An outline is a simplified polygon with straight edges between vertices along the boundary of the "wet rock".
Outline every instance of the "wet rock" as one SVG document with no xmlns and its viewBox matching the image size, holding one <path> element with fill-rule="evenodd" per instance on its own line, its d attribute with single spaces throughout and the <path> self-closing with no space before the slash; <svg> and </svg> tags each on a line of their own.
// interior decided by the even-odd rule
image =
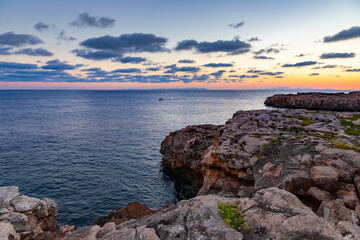
<svg viewBox="0 0 360 240">
<path fill-rule="evenodd" d="M 332 110 L 339 111 L 360 111 L 360 92 L 359 91 L 355 92 L 350 92 L 349 94 L 341 93 L 297 93 L 296 95 L 292 94 L 277 94 L 267 98 L 265 102 L 266 105 L 280 107 L 293 108 L 314 109 Z"/>
</svg>

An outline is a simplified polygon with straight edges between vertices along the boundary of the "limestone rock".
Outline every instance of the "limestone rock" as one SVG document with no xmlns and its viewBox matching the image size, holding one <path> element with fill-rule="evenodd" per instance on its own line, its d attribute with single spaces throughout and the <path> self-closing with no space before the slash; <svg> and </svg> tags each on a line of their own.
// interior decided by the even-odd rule
<svg viewBox="0 0 360 240">
<path fill-rule="evenodd" d="M 20 240 L 20 236 L 19 235 L 15 230 L 13 226 L 13 225 L 8 222 L 3 222 L 5 221 L 1 222 L 0 223 L 0 240 L 10 240 L 8 239 L 16 240 Z"/>
<path fill-rule="evenodd" d="M 315 182 L 317 185 L 327 190 L 331 191 L 338 190 L 340 185 L 339 184 L 339 173 L 334 168 L 325 166 L 316 166 L 312 168 L 311 167 L 310 173 L 311 177 Z"/>
<path fill-rule="evenodd" d="M 93 240 L 97 239 L 96 236 L 96 235 L 101 228 L 101 227 L 97 225 L 92 225 L 94 226 L 83 227 L 76 230 L 72 232 L 63 239 L 66 240 Z"/>
<path fill-rule="evenodd" d="M 271 106 L 292 108 L 315 109 L 319 109 L 341 111 L 360 111 L 360 91 L 355 92 L 350 92 L 349 94 L 339 93 L 297 93 L 296 95 L 290 94 L 277 94 L 266 99 L 265 104 Z"/>
<path fill-rule="evenodd" d="M 338 199 L 335 200 L 322 202 L 322 203 L 316 213 L 317 215 L 322 217 L 326 220 L 331 224 L 336 227 L 340 221 L 347 221 L 353 224 L 358 225 L 359 221 L 354 213 L 349 209 L 345 207 L 345 205 L 342 200 Z"/>
<path fill-rule="evenodd" d="M 7 186 L 3 187 L 0 187 L 0 208 L 2 207 L 6 207 L 10 202 L 12 200 L 18 196 L 19 196 L 19 194 L 18 187 L 14 186 Z"/>
<path fill-rule="evenodd" d="M 41 200 L 34 198 L 33 198 L 26 196 L 19 196 L 12 200 L 11 203 L 14 207 L 17 212 L 26 212 L 31 210 L 35 208 L 41 204 L 42 202 Z"/>
</svg>

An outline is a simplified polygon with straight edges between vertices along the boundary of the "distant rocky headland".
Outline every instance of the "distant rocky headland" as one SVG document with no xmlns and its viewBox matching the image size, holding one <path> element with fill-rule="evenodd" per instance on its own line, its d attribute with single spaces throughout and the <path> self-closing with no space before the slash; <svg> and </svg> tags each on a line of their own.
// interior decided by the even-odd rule
<svg viewBox="0 0 360 240">
<path fill-rule="evenodd" d="M 136 202 L 115 210 L 107 216 L 99 218 L 92 226 L 77 228 L 73 226 L 60 226 L 55 232 L 56 220 L 56 204 L 50 199 L 39 200 L 19 195 L 16 187 L 0 187 L 0 239 L 100 239 L 104 240 L 125 239 L 241 239 L 256 240 L 275 239 L 279 240 L 298 239 L 360 239 L 360 113 L 349 112 L 312 111 L 301 109 L 288 109 L 284 110 L 266 110 L 238 111 L 223 125 L 205 125 L 189 126 L 169 134 L 162 143 L 160 151 L 163 155 L 163 164 L 178 177 L 191 184 L 191 192 L 197 196 L 174 205 L 170 204 L 154 211 Z M 229 203 L 230 213 L 226 218 L 218 203 Z M 234 220 L 241 222 L 243 227 L 236 229 Z M 357 96 L 358 93 L 352 93 L 348 96 Z"/>
<path fill-rule="evenodd" d="M 271 106 L 277 107 L 292 108 L 297 108 L 317 110 L 349 111 L 360 111 L 360 91 L 355 91 L 347 94 L 343 93 L 329 93 L 315 92 L 307 93 L 287 94 L 277 94 L 266 99 L 265 104 Z"/>
</svg>

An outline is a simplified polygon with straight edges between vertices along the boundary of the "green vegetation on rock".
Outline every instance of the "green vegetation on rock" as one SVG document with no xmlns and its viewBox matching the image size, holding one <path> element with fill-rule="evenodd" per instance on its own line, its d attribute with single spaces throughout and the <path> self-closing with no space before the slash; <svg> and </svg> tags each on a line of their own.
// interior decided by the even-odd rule
<svg viewBox="0 0 360 240">
<path fill-rule="evenodd" d="M 360 135 L 360 125 L 357 125 L 355 124 L 351 121 L 343 119 L 340 119 L 341 125 L 345 127 L 344 132 L 349 135 Z M 358 114 L 354 115 L 355 116 Z"/>
<path fill-rule="evenodd" d="M 218 211 L 221 215 L 222 218 L 227 225 L 238 231 L 242 230 L 243 229 L 248 233 L 250 232 L 250 228 L 248 227 L 248 223 L 244 221 L 242 217 L 243 217 L 244 214 L 240 211 L 237 210 L 237 205 L 230 202 L 225 203 L 219 202 L 218 203 Z"/>
<path fill-rule="evenodd" d="M 334 145 L 333 144 L 333 148 L 343 149 L 347 150 L 351 150 L 360 151 L 360 147 L 359 146 L 355 144 L 352 146 L 348 145 L 344 143 L 339 143 Z"/>
<path fill-rule="evenodd" d="M 323 134 L 322 135 L 318 133 L 313 133 L 312 135 L 319 138 L 326 139 L 327 139 L 332 142 L 336 141 L 338 138 L 336 133 L 332 133 L 328 132 Z"/>
</svg>

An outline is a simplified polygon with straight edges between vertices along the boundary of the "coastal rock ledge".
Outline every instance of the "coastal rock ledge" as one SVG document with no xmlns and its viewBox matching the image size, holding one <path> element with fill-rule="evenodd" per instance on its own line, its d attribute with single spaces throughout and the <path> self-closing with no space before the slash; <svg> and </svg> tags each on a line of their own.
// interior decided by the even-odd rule
<svg viewBox="0 0 360 240">
<path fill-rule="evenodd" d="M 0 213 L 0 239 L 14 239 L 117 240 L 171 240 L 175 239 L 224 240 L 242 239 L 249 240 L 266 240 L 270 239 L 283 240 L 327 240 L 360 239 L 360 136 L 360 113 L 317 112 L 300 109 L 239 111 L 222 126 L 208 125 L 192 126 L 170 133 L 162 143 L 163 164 L 180 177 L 192 184 L 193 198 L 181 201 L 174 205 L 168 205 L 158 210 L 152 210 L 138 203 L 130 203 L 127 207 L 117 209 L 106 217 L 99 218 L 92 226 L 82 227 L 76 229 L 72 226 L 61 226 L 55 233 L 47 234 L 54 226 L 39 229 L 37 236 L 26 230 L 18 228 L 34 221 L 19 221 L 23 218 L 10 218 L 9 214 L 22 214 L 30 219 L 34 212 L 38 223 L 45 215 L 41 209 L 50 209 L 47 216 L 56 220 L 55 205 L 46 200 L 38 200 L 19 195 L 17 187 L 8 187 L 0 188 L 0 203 L 2 207 Z M 249 228 L 248 232 L 242 229 L 238 231 L 227 225 L 219 212 L 218 202 L 229 203 L 238 211 L 243 212 L 243 220 L 247 222 Z"/>
<path fill-rule="evenodd" d="M 346 111 L 360 111 L 360 91 L 355 91 L 347 94 L 343 93 L 321 93 L 317 92 L 309 93 L 297 93 L 296 95 L 292 94 L 277 94 L 267 98 L 265 102 L 266 105 L 277 107 L 291 108 L 314 109 L 323 110 Z"/>
</svg>

